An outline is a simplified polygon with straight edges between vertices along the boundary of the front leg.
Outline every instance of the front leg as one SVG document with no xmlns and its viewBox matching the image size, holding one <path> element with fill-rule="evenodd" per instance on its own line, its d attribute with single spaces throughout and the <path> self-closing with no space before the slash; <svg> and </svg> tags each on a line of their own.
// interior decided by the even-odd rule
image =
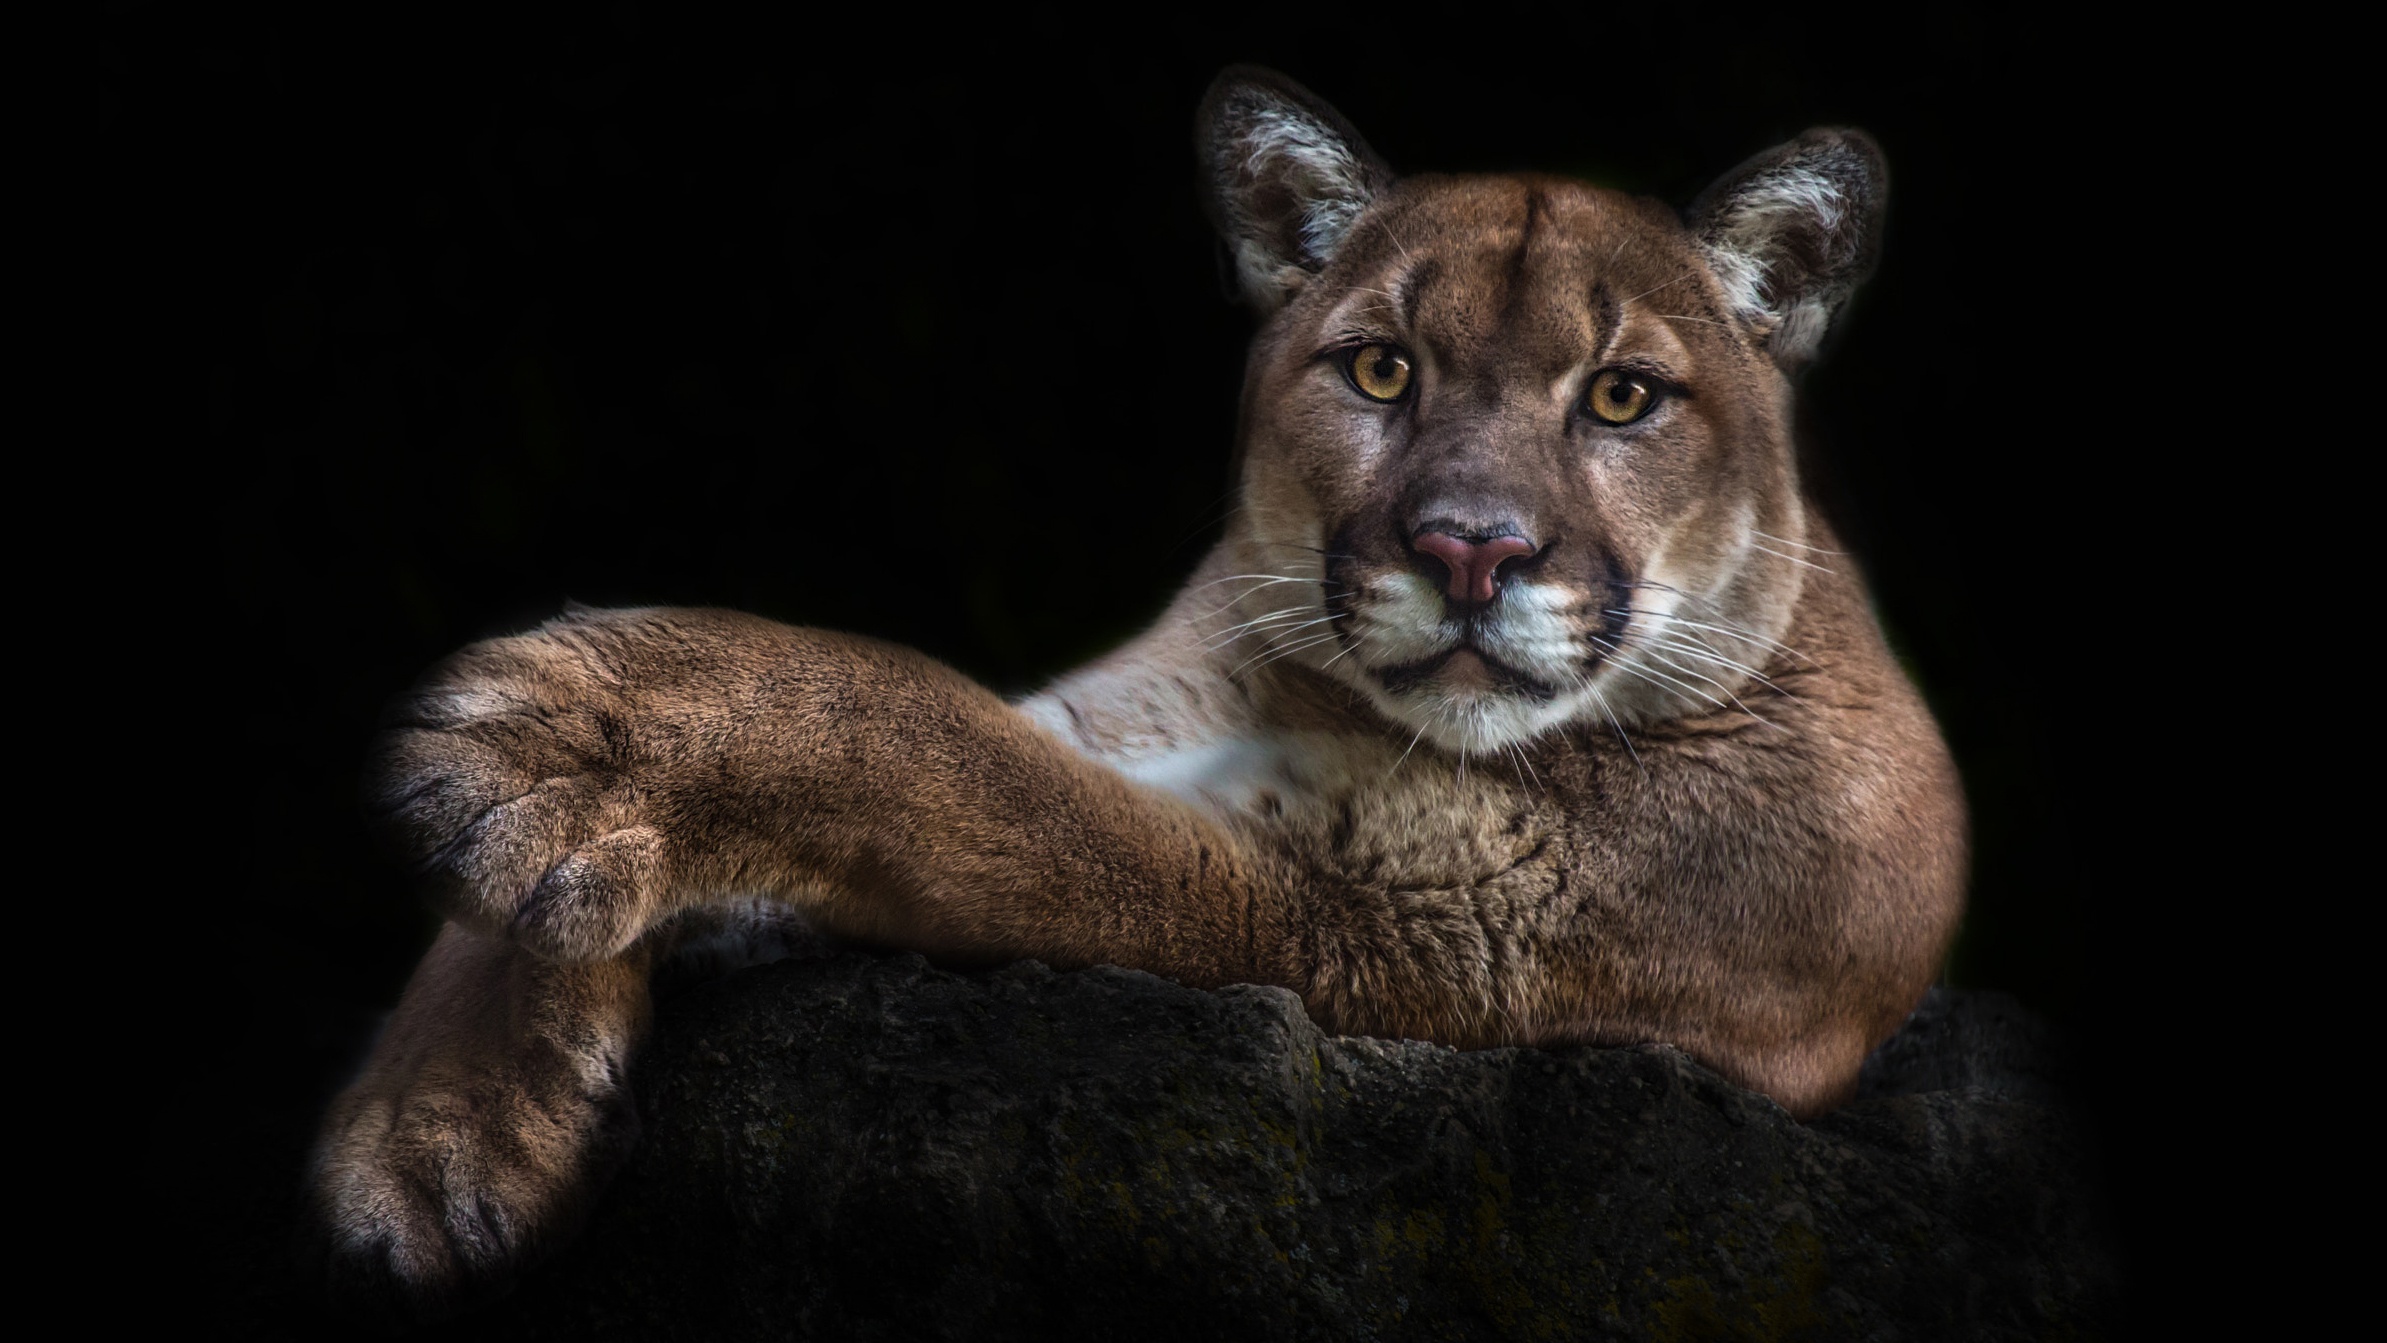
<svg viewBox="0 0 2387 1343">
<path fill-rule="evenodd" d="M 494 1285 L 532 1254 L 575 1227 L 601 1177 L 626 1154 L 638 1128 L 627 1082 L 629 1058 L 649 1024 L 649 949 L 588 965 L 560 965 L 450 924 L 417 969 L 363 1073 L 336 1099 L 325 1117 L 310 1176 L 315 1223 L 336 1297 L 417 1317 L 438 1316 Z"/>
<path fill-rule="evenodd" d="M 732 896 L 777 895 L 832 931 L 961 959 L 1130 964 L 1200 984 L 1294 982 L 1301 957 L 1281 888 L 1214 822 L 1078 756 L 980 686 L 909 650 L 712 611 L 578 612 L 531 634 L 477 645 L 444 664 L 400 704 L 368 787 L 387 836 L 454 920 L 415 976 L 365 1072 L 328 1113 L 311 1184 L 336 1286 L 432 1315 L 500 1279 L 577 1220 L 599 1175 L 623 1153 L 634 1125 L 624 1068 L 649 1019 L 648 972 L 684 932 L 709 926 L 696 907 Z"/>
<path fill-rule="evenodd" d="M 406 701 L 382 754 L 374 799 L 399 850 L 419 867 L 452 918 L 561 962 L 617 956 L 658 922 L 693 904 L 752 893 L 797 902 L 832 931 L 955 958 L 994 960 L 1033 956 L 1064 965 L 1117 961 L 1199 984 L 1262 982 L 1300 986 L 1303 955 L 1281 882 L 1228 831 L 1191 807 L 1141 789 L 1073 752 L 980 686 L 913 651 L 719 611 L 577 612 L 526 636 L 491 641 L 458 655 Z"/>
</svg>

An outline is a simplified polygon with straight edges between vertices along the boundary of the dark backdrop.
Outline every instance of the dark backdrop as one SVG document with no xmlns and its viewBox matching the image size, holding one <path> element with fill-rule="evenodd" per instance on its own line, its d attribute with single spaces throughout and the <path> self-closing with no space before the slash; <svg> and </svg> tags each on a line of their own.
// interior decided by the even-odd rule
<svg viewBox="0 0 2387 1343">
<path fill-rule="evenodd" d="M 1765 21 L 1702 21 L 1592 9 L 1405 22 L 1396 12 L 1319 7 L 1300 20 L 1146 16 L 1125 27 L 1019 11 L 958 26 L 922 12 L 710 24 L 625 4 L 536 21 L 391 10 L 364 18 L 198 21 L 120 9 L 105 51 L 127 208 L 154 224 L 161 351 L 141 359 L 174 370 L 172 548 L 153 584 L 208 614 L 190 662 L 218 696 L 204 799 L 208 967 L 179 1003 L 211 1024 L 186 1072 L 219 1128 L 200 1192 L 274 1226 L 314 1114 L 435 926 L 363 841 L 353 783 L 379 704 L 445 651 L 581 602 L 722 604 L 913 643 L 1004 689 L 1024 689 L 1121 639 L 1158 610 L 1218 530 L 1247 317 L 1224 301 L 1190 161 L 1190 115 L 1208 78 L 1233 59 L 1277 65 L 1338 104 L 1398 168 L 1561 170 L 1680 203 L 1737 160 L 1816 123 L 1858 124 L 1879 136 L 1894 171 L 1885 259 L 1803 391 L 1806 471 L 1872 580 L 1884 623 L 1952 738 L 1977 818 L 1973 902 L 1949 977 L 2015 993 L 2095 1046 L 2121 1029 L 2117 996 L 2099 988 L 2131 909 L 2093 879 L 2094 814 L 2129 771 L 2079 743 L 2084 592 L 2067 574 L 2128 508 L 2127 453 L 2093 412 L 2120 367 L 2036 332 L 2125 230 L 2110 184 L 2129 175 L 2134 122 L 2102 108 L 2132 67 L 2091 59 L 2062 25 L 2015 29 L 1962 6 L 1923 6 L 1890 29 L 1823 29 L 1806 9 Z M 210 1249 L 246 1274 L 257 1235 Z M 2083 1090 L 2110 1101 L 2124 1085 L 2107 1072 Z"/>
</svg>

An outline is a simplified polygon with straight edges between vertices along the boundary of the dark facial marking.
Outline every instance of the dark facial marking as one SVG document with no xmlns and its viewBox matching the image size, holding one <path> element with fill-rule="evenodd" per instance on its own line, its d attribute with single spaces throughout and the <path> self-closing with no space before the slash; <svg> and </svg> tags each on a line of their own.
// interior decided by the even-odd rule
<svg viewBox="0 0 2387 1343">
<path fill-rule="evenodd" d="M 1489 656 L 1469 638 L 1464 640 L 1443 652 L 1417 662 L 1376 669 L 1372 672 L 1390 693 L 1399 694 L 1433 679 L 1456 654 L 1463 650 L 1473 652 L 1483 663 L 1496 689 L 1543 701 L 1555 698 L 1556 687 L 1540 681 Z"/>
<path fill-rule="evenodd" d="M 1395 287 L 1403 332 L 1415 332 L 1417 311 L 1424 289 L 1440 275 L 1440 259 L 1429 256 L 1404 275 Z"/>
<path fill-rule="evenodd" d="M 1604 354 L 1623 324 L 1621 306 L 1607 282 L 1603 279 L 1594 283 L 1591 297 L 1595 315 L 1594 332 L 1600 351 Z"/>
<path fill-rule="evenodd" d="M 1514 251 L 1507 260 L 1504 276 L 1504 295 L 1499 326 L 1503 329 L 1512 329 L 1519 319 L 1523 308 L 1534 294 L 1527 271 L 1535 232 L 1545 207 L 1541 191 L 1533 190 L 1527 193 L 1525 219 Z"/>
<path fill-rule="evenodd" d="M 1605 594 L 1592 597 L 1591 603 L 1594 607 L 1591 633 L 1586 636 L 1592 650 L 1579 665 L 1587 675 L 1618 648 L 1631 617 L 1629 613 L 1636 584 L 1622 577 L 1620 568 L 1611 561 L 1605 566 L 1610 577 L 1595 589 Z"/>
</svg>

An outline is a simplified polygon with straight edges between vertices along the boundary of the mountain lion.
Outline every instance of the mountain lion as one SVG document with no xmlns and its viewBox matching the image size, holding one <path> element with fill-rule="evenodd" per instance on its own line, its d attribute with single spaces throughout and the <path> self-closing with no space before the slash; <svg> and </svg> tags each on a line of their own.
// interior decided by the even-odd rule
<svg viewBox="0 0 2387 1343">
<path fill-rule="evenodd" d="M 1667 1042 L 1803 1117 L 1832 1108 L 1933 979 L 1958 917 L 1967 862 L 1960 787 L 1935 725 L 1883 644 L 1860 580 L 1799 488 L 1792 444 L 1792 380 L 1877 254 L 1886 169 L 1864 134 L 1816 129 L 1729 172 L 1685 212 L 1572 181 L 1530 175 L 1396 178 L 1336 111 L 1275 73 L 1226 72 L 1201 107 L 1198 141 L 1209 208 L 1260 323 L 1248 363 L 1238 448 L 1240 503 L 1223 537 L 1154 629 L 1016 705 L 906 648 L 714 610 L 586 610 L 457 653 L 400 703 L 368 777 L 372 811 L 449 919 L 364 1070 L 328 1114 L 311 1178 L 336 1277 L 423 1311 L 503 1276 L 572 1223 L 635 1126 L 625 1075 L 648 1019 L 650 970 L 687 940 L 787 907 L 830 934 L 963 963 L 1122 964 L 1197 985 L 1285 985 L 1327 1029 L 1480 1046 Z M 1055 536 L 1053 564 L 1088 562 L 1078 538 Z"/>
</svg>

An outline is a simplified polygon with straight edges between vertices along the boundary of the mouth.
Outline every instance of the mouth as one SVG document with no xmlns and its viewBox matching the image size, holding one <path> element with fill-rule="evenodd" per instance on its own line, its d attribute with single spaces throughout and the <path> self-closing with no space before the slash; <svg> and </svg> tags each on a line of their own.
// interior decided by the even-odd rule
<svg viewBox="0 0 2387 1343">
<path fill-rule="evenodd" d="M 1556 697 L 1559 688 L 1491 656 L 1471 639 L 1463 639 L 1429 658 L 1370 670 L 1388 692 L 1399 695 L 1432 685 L 1439 689 L 1512 694 L 1545 701 Z"/>
</svg>

